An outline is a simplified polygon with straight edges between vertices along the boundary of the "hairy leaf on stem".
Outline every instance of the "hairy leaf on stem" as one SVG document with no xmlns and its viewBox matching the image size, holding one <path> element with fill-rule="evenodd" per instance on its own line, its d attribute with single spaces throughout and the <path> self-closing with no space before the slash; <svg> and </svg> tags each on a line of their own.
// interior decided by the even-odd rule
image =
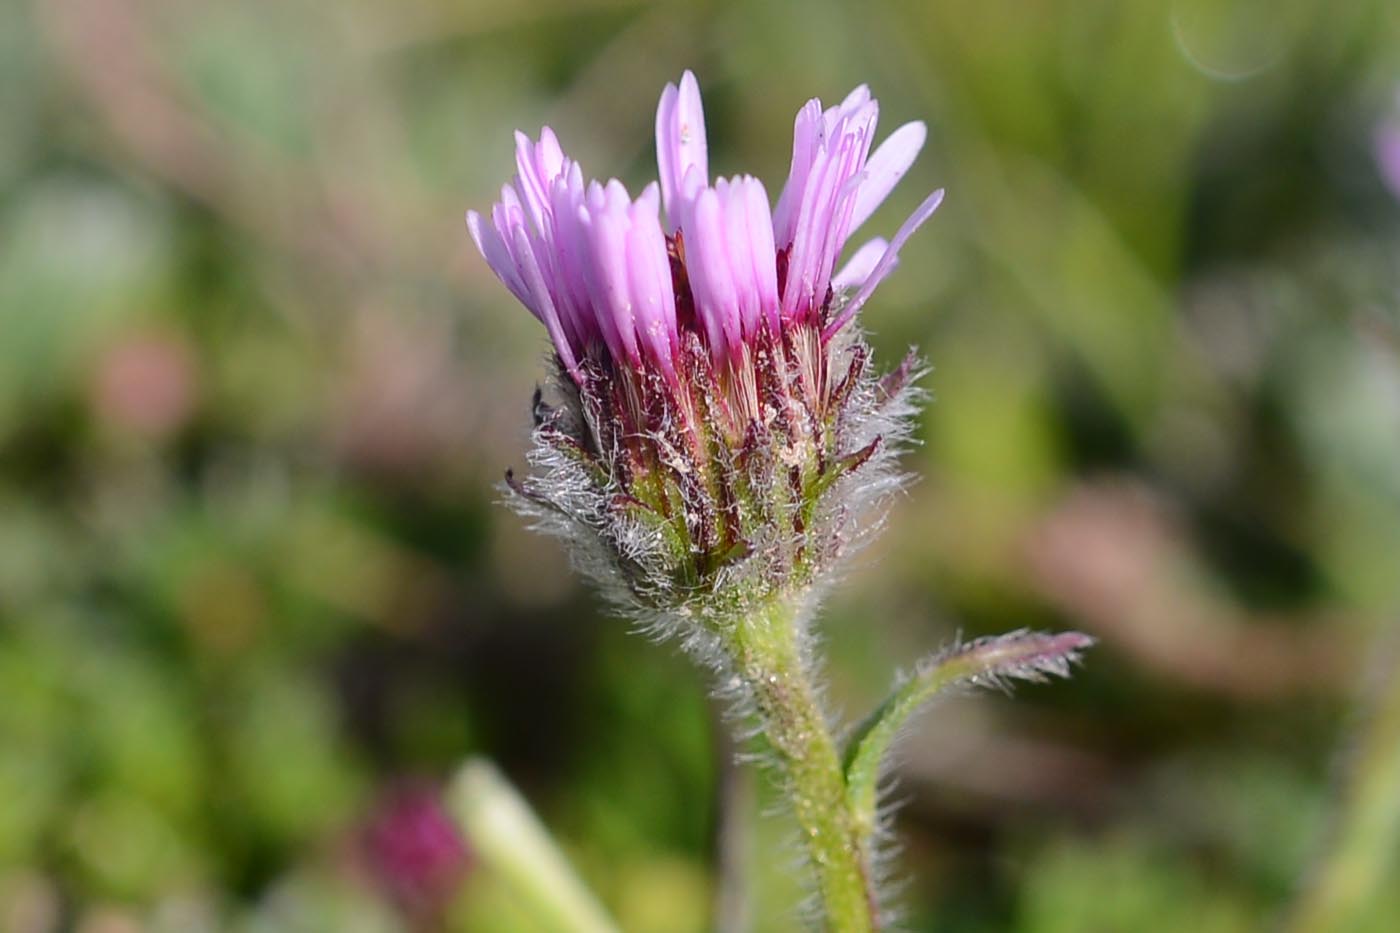
<svg viewBox="0 0 1400 933">
<path fill-rule="evenodd" d="M 872 829 L 876 820 L 877 790 L 881 764 L 903 725 L 931 699 L 954 686 L 1005 686 L 1009 680 L 1045 681 L 1051 675 L 1067 677 L 1083 651 L 1094 644 L 1094 639 L 1077 631 L 1053 634 L 1022 630 L 1004 635 L 980 638 L 966 643 L 956 644 L 921 663 L 913 674 L 899 683 L 886 701 L 854 731 L 847 746 L 845 760 L 848 796 L 854 817 Z"/>
</svg>

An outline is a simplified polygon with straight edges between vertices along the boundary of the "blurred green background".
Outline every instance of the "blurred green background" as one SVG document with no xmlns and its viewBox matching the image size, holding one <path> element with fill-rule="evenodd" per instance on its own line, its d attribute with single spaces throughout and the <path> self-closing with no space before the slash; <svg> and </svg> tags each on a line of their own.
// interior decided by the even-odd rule
<svg viewBox="0 0 1400 933">
<path fill-rule="evenodd" d="M 916 343 L 934 366 L 911 469 L 920 479 L 824 613 L 833 703 L 855 717 L 879 700 L 893 672 L 952 639 L 1030 627 L 1078 627 L 1102 639 L 1073 682 L 945 701 L 906 739 L 895 771 L 909 929 L 1043 933 L 1258 930 L 1339 897 L 1307 930 L 1396 930 L 1400 685 L 1385 647 L 1400 605 L 1400 202 L 1383 184 L 1372 145 L 1400 86 L 1400 7 L 1389 0 L 977 0 L 973 2 L 585 2 L 0 1 L 0 929 L 11 931 L 533 930 L 529 911 L 479 860 L 393 842 L 405 807 L 470 753 L 491 757 L 532 803 L 625 930 L 707 930 L 736 895 L 755 930 L 794 928 L 785 820 L 767 815 L 735 846 L 724 831 L 772 803 L 736 777 L 703 680 L 676 651 L 628 633 L 570 573 L 565 555 L 496 503 L 502 470 L 521 463 L 546 338 L 479 260 L 461 224 L 513 172 L 511 130 L 551 124 L 588 173 L 639 184 L 654 173 L 651 128 L 658 91 L 690 66 L 705 91 L 714 172 L 755 172 L 779 190 L 798 106 L 867 81 L 882 103 L 885 132 L 910 118 L 930 123 L 926 152 L 870 228 L 888 232 L 934 186 L 949 196 L 863 315 L 886 365 Z"/>
</svg>

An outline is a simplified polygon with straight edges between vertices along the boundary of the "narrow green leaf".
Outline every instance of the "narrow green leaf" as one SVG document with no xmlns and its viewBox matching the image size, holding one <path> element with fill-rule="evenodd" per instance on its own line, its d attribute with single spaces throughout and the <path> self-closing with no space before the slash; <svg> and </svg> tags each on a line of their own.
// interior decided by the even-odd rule
<svg viewBox="0 0 1400 933">
<path fill-rule="evenodd" d="M 1367 697 L 1363 698 L 1363 712 L 1354 735 L 1344 745 L 1345 768 L 1340 769 L 1335 812 L 1317 860 L 1306 875 L 1291 918 L 1284 928 L 1295 933 L 1334 933 L 1367 928 L 1363 920 L 1383 914 L 1388 877 L 1400 859 L 1400 638 L 1392 636 L 1378 653 L 1378 674 Z"/>
<path fill-rule="evenodd" d="M 922 662 L 911 676 L 896 685 L 889 698 L 856 729 L 847 746 L 845 760 L 848 798 L 854 815 L 867 833 L 873 829 L 876 817 L 876 800 L 881 764 L 903 725 L 928 701 L 952 686 L 1002 686 L 1011 680 L 1044 681 L 1051 675 L 1066 677 L 1082 652 L 1095 642 L 1091 637 L 1077 632 L 1050 634 L 1023 630 L 1000 636 L 988 637 L 953 646 Z"/>
<path fill-rule="evenodd" d="M 618 928 L 573 870 L 566 858 L 525 801 L 490 762 L 475 757 L 460 767 L 449 794 L 449 807 L 477 857 L 500 878 L 539 919 L 545 929 L 569 933 L 616 933 Z"/>
</svg>

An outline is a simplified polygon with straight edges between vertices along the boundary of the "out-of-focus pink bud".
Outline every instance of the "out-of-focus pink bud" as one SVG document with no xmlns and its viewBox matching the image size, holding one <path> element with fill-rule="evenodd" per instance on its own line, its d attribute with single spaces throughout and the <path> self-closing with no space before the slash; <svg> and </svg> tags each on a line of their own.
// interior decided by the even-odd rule
<svg viewBox="0 0 1400 933">
<path fill-rule="evenodd" d="M 409 781 L 389 789 L 380 800 L 364 830 L 364 847 L 367 860 L 375 878 L 394 901 L 409 914 L 418 917 L 436 917 L 450 901 L 470 867 L 471 859 L 467 844 L 446 811 L 438 791 L 425 782 Z"/>
</svg>

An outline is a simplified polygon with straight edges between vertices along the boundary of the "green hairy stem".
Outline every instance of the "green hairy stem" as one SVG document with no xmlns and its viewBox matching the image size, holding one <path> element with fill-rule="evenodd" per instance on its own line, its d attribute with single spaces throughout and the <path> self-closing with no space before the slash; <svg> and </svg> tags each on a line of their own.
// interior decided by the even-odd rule
<svg viewBox="0 0 1400 933">
<path fill-rule="evenodd" d="M 841 758 L 799 643 L 799 610 L 793 603 L 780 598 L 739 619 L 725 641 L 735 667 L 750 689 L 767 739 L 779 759 L 786 778 L 790 802 L 800 828 L 828 928 L 837 932 L 878 930 L 878 904 L 870 870 L 870 833 L 860 828 L 850 808 Z"/>
<path fill-rule="evenodd" d="M 789 796 L 808 854 L 828 928 L 840 932 L 878 930 L 881 918 L 870 858 L 878 826 L 877 799 L 882 762 L 905 723 L 934 697 L 953 686 L 1004 685 L 1013 680 L 1041 681 L 1052 675 L 1063 677 L 1094 640 L 1077 632 L 1053 634 L 1021 631 L 956 645 L 924 661 L 851 736 L 842 753 L 822 710 L 812 678 L 813 667 L 803 653 L 799 601 L 779 597 L 742 616 L 723 635 L 726 650 L 754 700 L 762 727 L 784 770 Z"/>
</svg>

